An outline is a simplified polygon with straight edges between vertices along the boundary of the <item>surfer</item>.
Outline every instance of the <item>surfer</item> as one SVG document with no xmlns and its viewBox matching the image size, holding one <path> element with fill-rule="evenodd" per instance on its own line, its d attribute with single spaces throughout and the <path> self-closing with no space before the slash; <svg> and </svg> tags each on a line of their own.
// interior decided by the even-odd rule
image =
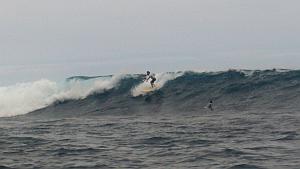
<svg viewBox="0 0 300 169">
<path fill-rule="evenodd" d="M 208 108 L 212 111 L 213 111 L 213 101 L 211 99 L 207 107 Z"/>
<path fill-rule="evenodd" d="M 154 73 L 150 74 L 150 71 L 147 71 L 145 80 L 147 83 L 149 79 L 151 79 L 150 83 L 152 88 L 156 87 L 155 86 L 155 84 L 154 84 L 156 80 L 155 74 Z"/>
</svg>

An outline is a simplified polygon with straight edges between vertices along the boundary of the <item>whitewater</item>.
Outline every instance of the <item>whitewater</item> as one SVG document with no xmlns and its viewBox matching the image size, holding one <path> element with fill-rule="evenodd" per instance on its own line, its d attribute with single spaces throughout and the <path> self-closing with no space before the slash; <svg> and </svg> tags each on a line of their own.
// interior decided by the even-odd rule
<svg viewBox="0 0 300 169">
<path fill-rule="evenodd" d="M 0 117 L 14 116 L 24 114 L 50 105 L 57 101 L 62 101 L 70 99 L 83 99 L 92 93 L 96 92 L 100 92 L 109 89 L 113 88 L 116 83 L 120 80 L 121 76 L 117 76 L 109 79 L 100 79 L 96 81 L 87 83 L 81 82 L 83 81 L 71 80 L 63 83 L 59 83 L 45 79 L 33 82 L 25 83 L 20 83 L 12 86 L 4 87 L 0 87 Z"/>
<path fill-rule="evenodd" d="M 165 72 L 156 74 L 158 89 L 148 93 L 142 91 L 151 84 L 144 82 L 144 74 L 124 74 L 92 77 L 84 76 L 75 76 L 59 82 L 43 79 L 36 81 L 0 87 L 0 168 L 10 169 L 17 168 L 81 168 L 182 168 L 229 169 L 298 169 L 300 165 L 300 70 L 277 70 L 234 70 L 215 72 L 182 71 L 178 72 Z M 209 100 L 213 101 L 214 111 L 206 109 Z"/>
</svg>

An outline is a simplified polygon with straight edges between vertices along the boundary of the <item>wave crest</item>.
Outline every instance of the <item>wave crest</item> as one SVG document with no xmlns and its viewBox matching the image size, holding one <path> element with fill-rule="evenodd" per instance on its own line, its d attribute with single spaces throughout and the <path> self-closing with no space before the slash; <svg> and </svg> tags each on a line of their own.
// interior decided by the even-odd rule
<svg viewBox="0 0 300 169">
<path fill-rule="evenodd" d="M 48 106 L 56 102 L 62 102 L 66 100 L 72 100 L 83 99 L 92 94 L 96 93 L 100 93 L 113 88 L 120 82 L 124 75 L 111 76 L 113 77 L 101 78 L 93 79 L 92 81 L 76 80 L 68 80 L 67 82 L 61 83 L 54 82 L 46 79 L 42 79 L 34 82 L 25 83 L 21 83 L 14 85 L 6 87 L 0 87 L 0 117 L 4 117 L 25 114 L 32 111 Z"/>
</svg>

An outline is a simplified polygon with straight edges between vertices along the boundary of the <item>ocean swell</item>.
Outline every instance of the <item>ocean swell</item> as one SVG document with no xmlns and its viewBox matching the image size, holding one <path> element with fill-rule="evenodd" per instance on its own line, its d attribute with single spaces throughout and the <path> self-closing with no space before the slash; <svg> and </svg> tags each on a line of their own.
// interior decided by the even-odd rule
<svg viewBox="0 0 300 169">
<path fill-rule="evenodd" d="M 198 72 L 190 71 L 171 73 L 157 73 L 157 86 L 159 86 L 156 90 L 148 93 L 142 92 L 142 89 L 151 85 L 143 81 L 144 75 L 123 75 L 109 76 L 87 77 L 82 76 L 70 78 L 65 83 L 59 83 L 44 79 L 36 82 L 18 84 L 6 87 L 0 87 L 0 117 L 19 115 L 29 113 L 32 115 L 70 116 L 68 115 L 89 115 L 123 113 L 165 113 L 170 112 L 174 113 L 197 112 L 209 111 L 205 108 L 210 99 L 214 101 L 214 105 L 215 111 L 222 111 L 275 110 L 284 109 L 290 111 L 300 109 L 298 102 L 300 101 L 300 71 L 295 70 L 291 71 L 266 70 L 262 71 L 244 70 L 231 70 L 220 72 Z"/>
</svg>

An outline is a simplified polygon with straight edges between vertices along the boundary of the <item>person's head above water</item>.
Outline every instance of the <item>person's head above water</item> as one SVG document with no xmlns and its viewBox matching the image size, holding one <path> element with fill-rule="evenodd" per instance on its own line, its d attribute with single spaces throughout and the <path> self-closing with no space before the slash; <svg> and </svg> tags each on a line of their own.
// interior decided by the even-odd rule
<svg viewBox="0 0 300 169">
<path fill-rule="evenodd" d="M 150 71 L 147 71 L 147 75 L 150 75 Z"/>
</svg>

